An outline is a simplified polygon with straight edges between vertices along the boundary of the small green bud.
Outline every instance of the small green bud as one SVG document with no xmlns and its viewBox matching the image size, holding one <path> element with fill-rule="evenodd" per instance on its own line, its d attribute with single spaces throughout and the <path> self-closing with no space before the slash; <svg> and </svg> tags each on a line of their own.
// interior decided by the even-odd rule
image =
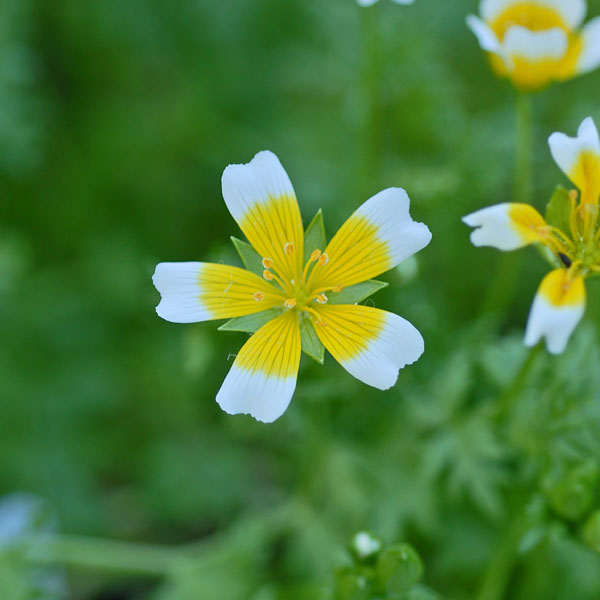
<svg viewBox="0 0 600 600">
<path fill-rule="evenodd" d="M 370 596 L 370 588 L 371 588 L 367 574 L 358 569 L 349 567 L 345 567 L 337 570 L 335 578 L 335 600 L 367 600 Z"/>
<path fill-rule="evenodd" d="M 546 485 L 548 497 L 553 510 L 564 519 L 573 521 L 582 518 L 590 509 L 594 500 L 596 486 L 598 479 L 598 466 L 593 462 L 587 462 L 562 474 L 558 477 L 553 477 L 551 481 Z"/>
<path fill-rule="evenodd" d="M 377 554 L 381 551 L 383 544 L 381 540 L 369 532 L 365 531 L 359 531 L 352 539 L 349 546 L 350 551 L 356 560 L 360 562 L 367 562 L 376 558 Z"/>
<path fill-rule="evenodd" d="M 583 527 L 583 538 L 586 544 L 598 552 L 600 552 L 600 510 L 593 513 L 586 521 Z"/>
<path fill-rule="evenodd" d="M 380 554 L 377 565 L 377 572 L 380 583 L 389 593 L 395 593 L 404 591 L 409 589 L 417 583 L 423 575 L 424 571 L 424 567 L 421 559 L 413 547 L 407 544 L 399 544 L 390 547 Z"/>
</svg>

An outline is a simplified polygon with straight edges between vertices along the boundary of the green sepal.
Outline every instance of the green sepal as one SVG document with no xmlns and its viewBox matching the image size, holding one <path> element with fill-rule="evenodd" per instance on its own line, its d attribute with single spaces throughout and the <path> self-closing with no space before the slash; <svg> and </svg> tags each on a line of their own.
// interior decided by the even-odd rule
<svg viewBox="0 0 600 600">
<path fill-rule="evenodd" d="M 548 224 L 558 229 L 570 237 L 570 230 L 571 198 L 568 190 L 561 186 L 557 186 L 551 199 L 546 208 L 545 220 Z"/>
<path fill-rule="evenodd" d="M 544 260 L 554 269 L 559 268 L 564 268 L 565 266 L 549 247 L 539 244 L 535 244 L 535 247 Z"/>
<path fill-rule="evenodd" d="M 324 364 L 324 347 L 317 335 L 309 317 L 300 317 L 299 325 L 300 327 L 301 341 L 302 351 L 308 356 L 320 364 Z"/>
<path fill-rule="evenodd" d="M 320 208 L 304 232 L 304 263 L 305 265 L 314 250 L 318 249 L 324 251 L 327 243 L 324 222 L 321 208 Z"/>
<path fill-rule="evenodd" d="M 260 276 L 262 276 L 264 269 L 262 263 L 262 259 L 250 244 L 232 236 L 231 235 L 231 240 L 242 261 L 243 264 L 246 269 Z"/>
<path fill-rule="evenodd" d="M 343 289 L 339 293 L 327 292 L 328 304 L 355 304 L 367 298 L 378 291 L 388 286 L 387 282 L 375 280 L 368 280 Z"/>
<path fill-rule="evenodd" d="M 237 331 L 249 333 L 253 333 L 269 321 L 275 318 L 281 314 L 283 310 L 283 306 L 282 308 L 272 308 L 253 314 L 233 318 L 221 325 L 218 329 L 220 331 Z"/>
</svg>

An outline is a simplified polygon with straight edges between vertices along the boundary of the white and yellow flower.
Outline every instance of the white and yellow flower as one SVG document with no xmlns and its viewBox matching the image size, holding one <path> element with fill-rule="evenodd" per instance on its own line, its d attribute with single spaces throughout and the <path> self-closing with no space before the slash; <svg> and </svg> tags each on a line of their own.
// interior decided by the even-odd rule
<svg viewBox="0 0 600 600">
<path fill-rule="evenodd" d="M 477 246 L 490 246 L 506 251 L 537 243 L 548 249 L 556 268 L 543 279 L 530 311 L 525 337 L 525 344 L 532 347 L 544 337 L 549 352 L 557 354 L 564 350 L 571 335 L 584 313 L 586 298 L 584 279 L 600 272 L 600 223 L 599 219 L 600 181 L 600 140 L 593 119 L 587 118 L 580 126 L 577 137 L 573 138 L 555 132 L 548 140 L 555 161 L 579 191 L 557 190 L 548 207 L 546 219 L 533 207 L 525 204 L 505 203 L 482 209 L 463 218 L 466 224 L 476 228 L 471 234 L 471 242 Z"/>
<path fill-rule="evenodd" d="M 592 70 L 600 66 L 600 17 L 596 17 L 581 28 L 587 9 L 586 0 L 480 0 L 480 17 L 473 15 L 467 16 L 467 24 L 476 36 L 482 49 L 489 53 L 493 69 L 500 76 L 509 78 L 516 87 L 525 90 L 539 90 L 554 81 L 563 81 Z"/>
<path fill-rule="evenodd" d="M 302 332 L 308 326 L 317 344 L 321 343 L 348 372 L 365 383 L 383 390 L 393 386 L 401 368 L 416 361 L 423 352 L 424 344 L 420 333 L 406 320 L 394 314 L 368 306 L 339 303 L 337 299 L 356 286 L 392 268 L 427 245 L 432 237 L 427 227 L 412 220 L 409 214 L 409 199 L 404 189 L 392 188 L 380 192 L 359 207 L 324 248 L 306 248 L 302 221 L 294 190 L 286 172 L 273 152 L 264 151 L 257 154 L 249 164 L 229 165 L 222 175 L 222 191 L 227 207 L 256 252 L 262 276 L 241 268 L 219 264 L 192 262 L 158 264 L 152 280 L 162 297 L 156 312 L 167 321 L 186 323 L 215 319 L 227 319 L 260 313 L 270 317 L 242 347 L 216 397 L 221 408 L 231 414 L 249 414 L 263 422 L 275 421 L 286 409 L 294 393 L 302 346 Z"/>
</svg>

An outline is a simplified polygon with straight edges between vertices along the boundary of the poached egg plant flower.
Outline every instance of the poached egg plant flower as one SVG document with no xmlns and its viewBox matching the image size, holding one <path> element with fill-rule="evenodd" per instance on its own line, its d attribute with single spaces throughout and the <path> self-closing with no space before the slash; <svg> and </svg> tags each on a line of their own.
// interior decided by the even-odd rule
<svg viewBox="0 0 600 600">
<path fill-rule="evenodd" d="M 399 369 L 416 361 L 425 349 L 423 339 L 415 327 L 397 315 L 357 303 L 384 285 L 370 279 L 392 268 L 427 245 L 432 237 L 426 225 L 413 221 L 409 214 L 409 199 L 404 189 L 390 188 L 376 194 L 355 211 L 326 246 L 320 211 L 305 233 L 294 190 L 286 172 L 274 154 L 266 151 L 257 154 L 249 164 L 227 166 L 222 177 L 222 192 L 227 207 L 250 243 L 233 240 L 248 270 L 232 266 L 199 262 L 159 263 L 152 279 L 162 298 L 156 309 L 159 316 L 170 322 L 187 323 L 216 319 L 233 319 L 223 328 L 255 332 L 241 348 L 215 399 L 221 408 L 229 414 L 249 414 L 259 421 L 272 422 L 286 410 L 295 389 L 301 349 L 322 362 L 323 346 L 352 375 L 368 385 L 384 390 L 396 384 Z"/>
<path fill-rule="evenodd" d="M 555 355 L 563 352 L 571 335 L 584 313 L 586 298 L 584 278 L 600 273 L 600 228 L 599 211 L 600 189 L 600 140 L 594 121 L 589 117 L 582 122 L 575 139 L 558 132 L 549 137 L 550 150 L 555 161 L 580 192 L 558 188 L 547 208 L 545 220 L 535 208 L 526 204 L 510 203 L 498 204 L 475 212 L 462 219 L 466 224 L 476 228 L 471 234 L 471 242 L 477 246 L 491 246 L 505 251 L 512 250 L 534 243 L 541 244 L 555 268 L 542 281 L 530 310 L 525 336 L 525 344 L 532 347 L 545 337 L 547 349 Z"/>
<path fill-rule="evenodd" d="M 473 15 L 467 16 L 467 24 L 476 36 L 482 49 L 489 53 L 493 69 L 500 77 L 508 77 L 516 88 L 528 91 L 539 90 L 554 81 L 563 81 L 597 68 L 600 64 L 600 17 L 596 17 L 581 28 L 587 9 L 586 0 L 480 0 L 480 17 Z"/>
</svg>

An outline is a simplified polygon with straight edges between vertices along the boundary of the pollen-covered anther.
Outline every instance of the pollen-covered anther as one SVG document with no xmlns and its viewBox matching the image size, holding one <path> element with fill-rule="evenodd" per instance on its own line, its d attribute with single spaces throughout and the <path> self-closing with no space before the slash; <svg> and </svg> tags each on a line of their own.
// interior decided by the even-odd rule
<svg viewBox="0 0 600 600">
<path fill-rule="evenodd" d="M 315 299 L 317 303 L 322 304 L 326 304 L 328 300 L 327 296 L 323 293 L 322 293 L 315 298 Z"/>
<path fill-rule="evenodd" d="M 337 293 L 338 293 L 343 290 L 343 286 L 339 285 L 332 287 L 331 290 L 332 292 Z"/>
<path fill-rule="evenodd" d="M 577 201 L 578 195 L 578 191 L 574 189 L 571 189 L 569 192 L 569 197 L 572 202 L 573 202 Z"/>
<path fill-rule="evenodd" d="M 265 269 L 271 269 L 273 266 L 273 261 L 271 258 L 267 258 L 265 257 L 263 258 L 262 259 L 262 264 Z"/>
<path fill-rule="evenodd" d="M 253 299 L 257 302 L 259 302 L 263 301 L 265 297 L 263 293 L 261 292 L 255 292 L 253 295 Z"/>
<path fill-rule="evenodd" d="M 310 262 L 313 262 L 318 260 L 322 253 L 320 249 L 316 249 L 311 253 L 310 258 Z"/>
<path fill-rule="evenodd" d="M 289 298 L 285 300 L 284 305 L 288 308 L 292 308 L 296 306 L 297 302 L 295 298 Z"/>
<path fill-rule="evenodd" d="M 327 264 L 329 261 L 329 255 L 325 252 L 323 252 L 320 256 L 318 260 L 318 265 L 322 266 Z"/>
<path fill-rule="evenodd" d="M 322 327 L 326 327 L 328 324 L 328 322 L 324 319 L 320 317 L 316 320 L 316 325 Z"/>
<path fill-rule="evenodd" d="M 266 280 L 271 281 L 273 281 L 274 277 L 272 273 L 268 270 L 265 269 L 263 272 L 263 276 Z"/>
<path fill-rule="evenodd" d="M 284 247 L 284 252 L 285 250 L 286 255 L 290 256 L 291 255 L 295 252 L 295 245 L 291 242 L 287 242 Z"/>
</svg>

